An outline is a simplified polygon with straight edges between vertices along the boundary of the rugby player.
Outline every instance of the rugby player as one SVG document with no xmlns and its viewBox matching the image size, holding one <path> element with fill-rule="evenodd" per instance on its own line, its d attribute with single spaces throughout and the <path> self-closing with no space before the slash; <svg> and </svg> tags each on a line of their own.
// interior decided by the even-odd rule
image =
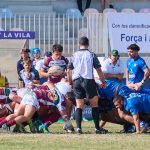
<svg viewBox="0 0 150 150">
<path fill-rule="evenodd" d="M 123 105 L 126 111 L 130 112 L 133 118 L 136 129 L 136 133 L 138 134 L 142 133 L 146 131 L 146 129 L 145 127 L 143 131 L 140 127 L 140 120 L 139 113 L 143 113 L 149 115 L 150 118 L 150 95 L 146 94 L 135 93 L 131 93 L 127 98 L 121 96 L 117 96 L 113 101 L 115 106 L 116 106 L 117 109 L 122 109 Z M 149 122 L 150 124 L 150 120 L 148 120 Z M 148 125 L 147 126 L 148 128 Z"/>
</svg>

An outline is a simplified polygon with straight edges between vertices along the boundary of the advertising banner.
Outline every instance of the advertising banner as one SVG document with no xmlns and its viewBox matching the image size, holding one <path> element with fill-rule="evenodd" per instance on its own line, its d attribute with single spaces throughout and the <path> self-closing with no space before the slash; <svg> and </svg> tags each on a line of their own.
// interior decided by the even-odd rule
<svg viewBox="0 0 150 150">
<path fill-rule="evenodd" d="M 149 53 L 150 51 L 150 14 L 142 13 L 132 13 L 128 14 L 124 13 L 108 13 L 107 15 L 108 27 L 110 44 L 111 50 L 114 49 L 116 49 L 120 51 L 118 52 L 125 53 L 127 52 L 127 47 L 131 44 L 135 43 L 139 46 L 141 50 L 139 51 L 142 53 Z"/>
<path fill-rule="evenodd" d="M 35 39 L 35 32 L 31 31 L 0 31 L 0 39 Z"/>
</svg>

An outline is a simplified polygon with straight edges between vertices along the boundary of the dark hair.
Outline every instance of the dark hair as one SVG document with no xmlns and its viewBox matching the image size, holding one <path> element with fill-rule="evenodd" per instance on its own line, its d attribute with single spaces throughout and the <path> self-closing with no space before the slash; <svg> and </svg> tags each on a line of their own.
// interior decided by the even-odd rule
<svg viewBox="0 0 150 150">
<path fill-rule="evenodd" d="M 121 95 L 117 95 L 113 100 L 113 102 L 119 101 L 123 99 L 123 97 Z"/>
<path fill-rule="evenodd" d="M 29 60 L 24 60 L 23 62 L 23 66 L 25 64 L 32 64 L 32 60 L 28 59 Z"/>
<path fill-rule="evenodd" d="M 109 4 L 109 8 L 115 9 L 113 8 L 115 7 L 111 4 Z"/>
<path fill-rule="evenodd" d="M 79 45 L 85 46 L 89 46 L 89 39 L 86 37 L 81 37 L 79 41 Z"/>
<path fill-rule="evenodd" d="M 50 57 L 52 54 L 50 51 L 46 51 L 44 54 L 44 56 Z"/>
<path fill-rule="evenodd" d="M 135 44 L 132 44 L 126 48 L 128 49 L 135 50 L 135 51 L 139 51 L 140 49 L 140 47 L 139 46 Z"/>
<path fill-rule="evenodd" d="M 61 52 L 63 51 L 63 49 L 62 45 L 58 44 L 54 44 L 52 48 L 52 52 L 58 51 Z"/>
<path fill-rule="evenodd" d="M 30 53 L 30 49 L 24 48 L 23 47 L 20 51 L 20 53 L 25 53 L 23 52 Z"/>
</svg>

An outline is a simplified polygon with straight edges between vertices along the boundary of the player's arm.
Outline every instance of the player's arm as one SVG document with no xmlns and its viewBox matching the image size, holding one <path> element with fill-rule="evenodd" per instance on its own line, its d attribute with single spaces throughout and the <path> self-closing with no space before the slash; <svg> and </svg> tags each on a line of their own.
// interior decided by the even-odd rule
<svg viewBox="0 0 150 150">
<path fill-rule="evenodd" d="M 73 61 L 73 58 L 71 58 L 67 66 L 67 79 L 70 85 L 71 84 L 72 86 L 72 71 L 74 68 L 72 61 Z"/>
<path fill-rule="evenodd" d="M 123 79 L 124 73 L 119 73 L 117 74 L 116 75 L 119 80 L 122 80 Z"/>
<path fill-rule="evenodd" d="M 47 78 L 51 75 L 50 74 L 47 69 L 48 69 L 49 60 L 48 59 L 44 59 L 44 63 L 42 67 L 39 71 L 41 73 L 39 73 L 42 78 Z"/>
<path fill-rule="evenodd" d="M 96 69 L 98 75 L 100 80 L 101 80 L 101 81 L 103 85 L 103 87 L 107 86 L 105 84 L 105 78 L 103 73 L 100 67 Z"/>
<path fill-rule="evenodd" d="M 22 98 L 18 96 L 15 92 L 11 92 L 9 95 L 9 97 L 13 102 L 20 103 Z"/>
<path fill-rule="evenodd" d="M 127 87 L 129 84 L 128 80 L 129 82 L 129 74 L 127 68 L 125 74 L 126 72 L 126 83 Z"/>
<path fill-rule="evenodd" d="M 35 84 L 39 84 L 39 80 L 33 80 L 31 81 Z"/>
<path fill-rule="evenodd" d="M 39 74 L 37 70 L 35 70 L 34 73 L 35 77 L 32 81 L 32 83 L 37 84 L 39 84 L 39 80 L 40 80 Z"/>
<path fill-rule="evenodd" d="M 129 74 L 127 69 L 126 71 L 126 84 L 130 89 L 134 90 L 135 88 L 135 84 L 131 83 L 129 83 Z"/>
<path fill-rule="evenodd" d="M 144 75 L 144 76 L 142 80 L 138 83 L 141 87 L 147 79 L 148 79 L 150 75 L 150 71 L 145 61 L 143 60 L 142 60 L 139 65 L 139 66 L 141 69 L 142 71 L 143 69 Z"/>
<path fill-rule="evenodd" d="M 149 77 L 150 76 L 150 72 L 149 68 L 145 68 L 144 71 L 144 76 L 142 80 L 144 81 L 142 82 L 142 81 L 141 80 L 142 84 L 145 84 L 143 82 L 145 82 Z"/>
<path fill-rule="evenodd" d="M 47 72 L 46 71 L 44 68 L 42 68 L 38 71 L 40 72 L 40 76 L 43 78 L 45 78 L 49 77 L 49 73 Z"/>
<path fill-rule="evenodd" d="M 67 70 L 67 79 L 70 85 L 72 85 L 72 70 L 68 69 Z"/>
<path fill-rule="evenodd" d="M 105 88 L 106 86 L 105 82 L 105 78 L 101 68 L 101 65 L 96 55 L 97 54 L 93 54 L 93 66 L 96 70 L 100 80 L 101 80 L 102 84 L 101 83 L 101 87 Z"/>
<path fill-rule="evenodd" d="M 149 77 L 150 73 L 148 68 L 145 68 L 144 71 L 144 75 L 143 79 L 139 82 L 135 84 L 135 89 L 138 90 L 141 88 L 141 87 Z"/>
<path fill-rule="evenodd" d="M 120 80 L 122 80 L 123 79 L 124 73 L 113 74 L 109 73 L 103 73 L 106 79 L 109 78 L 116 78 Z"/>
<path fill-rule="evenodd" d="M 24 86 L 24 82 L 22 78 L 22 72 L 20 71 L 18 78 L 18 86 L 19 88 L 23 88 Z"/>
<path fill-rule="evenodd" d="M 64 71 L 63 70 L 62 74 L 59 75 L 62 77 L 67 77 L 67 69 L 68 71 L 67 67 L 69 63 L 69 60 L 68 59 L 64 57 L 64 58 L 66 65 Z"/>
<path fill-rule="evenodd" d="M 18 86 L 19 88 L 23 88 L 24 86 L 24 82 L 19 80 L 18 82 Z"/>
<path fill-rule="evenodd" d="M 126 121 L 131 123 L 134 124 L 133 117 L 127 114 L 119 108 L 117 108 L 118 113 L 120 118 L 126 120 Z"/>
</svg>

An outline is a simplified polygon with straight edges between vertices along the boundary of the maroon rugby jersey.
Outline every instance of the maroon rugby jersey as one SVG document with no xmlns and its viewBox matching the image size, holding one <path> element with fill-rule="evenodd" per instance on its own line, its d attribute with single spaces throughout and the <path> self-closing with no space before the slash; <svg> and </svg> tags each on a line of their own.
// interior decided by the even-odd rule
<svg viewBox="0 0 150 150">
<path fill-rule="evenodd" d="M 52 58 L 52 56 L 48 58 L 44 63 L 43 67 L 46 71 L 47 70 L 51 67 L 55 66 L 59 66 L 63 68 L 65 71 L 66 67 L 67 69 L 68 59 L 63 56 L 61 56 L 61 59 L 55 60 Z M 54 76 L 51 76 L 51 78 L 50 76 L 48 80 L 54 83 L 61 82 L 59 81 L 63 78 L 59 76 L 58 77 Z"/>
<path fill-rule="evenodd" d="M 5 88 L 2 88 L 1 86 L 0 91 L 0 95 L 5 95 Z"/>
<path fill-rule="evenodd" d="M 47 86 L 41 85 L 42 86 L 38 86 L 33 89 L 34 93 L 35 93 L 37 98 L 39 101 L 40 105 L 56 105 L 56 101 L 61 102 L 59 101 L 60 99 L 60 95 L 57 93 L 59 92 L 54 89 L 52 89 L 50 90 Z"/>
<path fill-rule="evenodd" d="M 49 90 L 47 86 L 41 85 L 42 86 L 38 86 L 33 89 L 34 93 L 35 93 L 38 100 L 41 99 L 43 99 L 47 101 L 54 102 L 48 98 L 48 94 Z"/>
</svg>

